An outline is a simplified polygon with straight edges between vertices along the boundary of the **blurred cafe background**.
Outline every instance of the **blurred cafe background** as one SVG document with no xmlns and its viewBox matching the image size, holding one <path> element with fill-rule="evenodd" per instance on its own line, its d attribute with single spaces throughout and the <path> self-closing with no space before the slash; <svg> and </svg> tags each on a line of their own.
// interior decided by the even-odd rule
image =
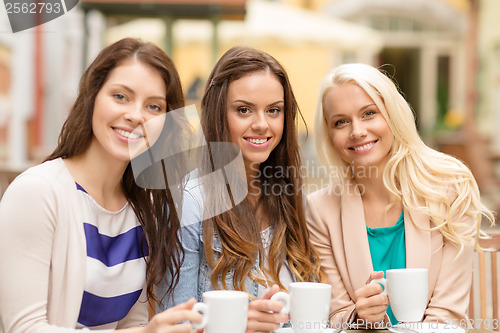
<svg viewBox="0 0 500 333">
<path fill-rule="evenodd" d="M 460 158 L 472 169 L 487 204 L 496 211 L 500 210 L 500 25 L 500 0 L 80 0 L 76 7 L 51 21 L 33 28 L 13 33 L 4 7 L 0 7 L 0 199 L 5 188 L 14 177 L 31 165 L 38 163 L 54 149 L 61 126 L 76 95 L 78 82 L 83 70 L 102 47 L 126 36 L 138 37 L 158 44 L 172 57 L 180 73 L 188 104 L 199 105 L 207 77 L 219 56 L 234 45 L 247 45 L 267 51 L 278 59 L 287 69 L 307 127 L 300 121 L 300 136 L 303 149 L 307 193 L 327 185 L 315 154 L 311 134 L 314 130 L 314 113 L 320 81 L 329 70 L 342 63 L 361 62 L 381 67 L 394 77 L 414 110 L 419 131 L 429 145 Z"/>
</svg>

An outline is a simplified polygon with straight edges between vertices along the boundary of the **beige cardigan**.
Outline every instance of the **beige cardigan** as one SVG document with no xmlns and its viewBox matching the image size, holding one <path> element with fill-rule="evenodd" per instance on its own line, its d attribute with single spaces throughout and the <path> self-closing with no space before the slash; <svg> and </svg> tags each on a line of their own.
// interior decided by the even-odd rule
<svg viewBox="0 0 500 333">
<path fill-rule="evenodd" d="M 313 244 L 318 251 L 329 282 L 332 286 L 330 316 L 331 324 L 352 323 L 355 316 L 355 291 L 364 285 L 373 269 L 367 236 L 362 199 L 352 182 L 347 182 L 340 196 L 338 189 L 326 188 L 308 195 L 306 217 Z M 473 246 L 467 246 L 462 250 L 443 238 L 439 231 L 428 232 L 417 228 L 416 224 L 424 228 L 430 228 L 430 219 L 420 214 L 409 215 L 405 210 L 404 215 L 405 224 L 406 254 L 407 267 L 428 268 L 428 304 L 423 321 L 437 321 L 465 325 L 472 277 Z M 465 221 L 471 225 L 473 221 Z"/>
<path fill-rule="evenodd" d="M 79 313 L 85 281 L 86 245 L 81 214 L 79 210 L 77 193 L 74 181 L 61 158 L 31 168 L 17 177 L 7 190 L 0 202 L 0 332 L 9 333 L 31 332 L 42 333 L 59 333 L 80 331 L 75 329 Z M 147 307 L 143 293 L 139 300 L 124 319 L 119 324 L 119 328 L 142 326 L 147 323 Z"/>
</svg>

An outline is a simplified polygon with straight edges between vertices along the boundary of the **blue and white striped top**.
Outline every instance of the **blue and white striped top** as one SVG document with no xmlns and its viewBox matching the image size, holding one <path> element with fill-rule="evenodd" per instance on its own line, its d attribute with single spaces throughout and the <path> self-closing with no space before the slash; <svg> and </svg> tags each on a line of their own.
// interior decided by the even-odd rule
<svg viewBox="0 0 500 333">
<path fill-rule="evenodd" d="M 77 188 L 81 194 L 82 211 L 84 215 L 83 223 L 85 232 L 87 253 L 86 268 L 86 279 L 83 297 L 78 320 L 77 328 L 108 329 L 116 329 L 118 322 L 126 316 L 141 294 L 145 285 L 145 278 L 146 266 L 144 258 L 147 253 L 147 245 L 143 246 L 144 251 L 141 251 L 141 242 L 143 231 L 132 208 L 128 203 L 121 209 L 115 212 L 108 211 L 99 205 L 80 185 L 76 184 Z"/>
</svg>

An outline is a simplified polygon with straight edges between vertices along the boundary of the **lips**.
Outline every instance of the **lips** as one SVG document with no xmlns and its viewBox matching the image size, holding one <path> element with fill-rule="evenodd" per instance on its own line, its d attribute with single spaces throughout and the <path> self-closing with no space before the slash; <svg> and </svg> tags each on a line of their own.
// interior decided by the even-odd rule
<svg viewBox="0 0 500 333">
<path fill-rule="evenodd" d="M 266 138 L 243 138 L 247 141 L 253 144 L 257 144 L 257 145 L 266 143 L 270 138 L 268 137 Z"/>
<path fill-rule="evenodd" d="M 350 150 L 358 151 L 362 151 L 370 148 L 374 146 L 378 141 L 379 140 L 375 140 L 375 141 L 370 142 L 359 145 L 354 146 L 347 148 Z"/>
<path fill-rule="evenodd" d="M 138 134 L 134 132 L 119 128 L 113 128 L 114 131 L 120 135 L 128 139 L 129 140 L 135 140 L 139 139 L 143 137 L 143 135 Z"/>
</svg>

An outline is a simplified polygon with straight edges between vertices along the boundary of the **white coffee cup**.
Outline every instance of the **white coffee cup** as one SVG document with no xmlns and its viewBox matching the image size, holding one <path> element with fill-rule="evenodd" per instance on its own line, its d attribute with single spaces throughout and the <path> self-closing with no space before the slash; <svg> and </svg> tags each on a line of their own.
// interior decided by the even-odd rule
<svg viewBox="0 0 500 333">
<path fill-rule="evenodd" d="M 193 307 L 193 311 L 201 312 L 202 318 L 202 322 L 198 324 L 193 323 L 193 329 L 204 328 L 205 333 L 244 333 L 246 330 L 249 298 L 247 293 L 241 291 L 225 290 L 216 290 L 203 293 L 203 302 L 196 303 Z"/>
<path fill-rule="evenodd" d="M 292 327 L 294 333 L 319 333 L 328 327 L 328 319 L 330 307 L 331 289 L 331 285 L 322 283 L 312 282 L 294 282 L 289 285 L 289 290 L 288 294 L 284 292 L 279 292 L 271 297 L 271 301 L 279 301 L 283 303 L 283 307 L 280 313 L 285 313 L 290 315 L 290 320 Z"/>
<path fill-rule="evenodd" d="M 384 291 L 380 294 L 388 295 L 389 301 L 393 314 L 399 322 L 417 322 L 422 320 L 427 305 L 428 287 L 428 270 L 424 268 L 407 268 L 403 269 L 392 269 L 386 271 L 386 278 L 372 280 L 371 283 L 381 283 L 384 287 Z"/>
</svg>

